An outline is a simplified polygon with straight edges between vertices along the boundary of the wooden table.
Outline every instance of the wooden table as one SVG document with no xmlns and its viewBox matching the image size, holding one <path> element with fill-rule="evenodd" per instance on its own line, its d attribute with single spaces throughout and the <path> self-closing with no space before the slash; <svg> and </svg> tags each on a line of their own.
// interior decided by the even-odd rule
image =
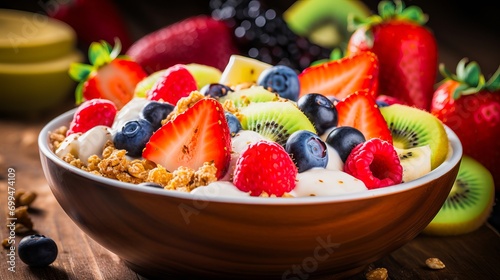
<svg viewBox="0 0 500 280">
<path fill-rule="evenodd" d="M 43 174 L 38 156 L 37 136 L 44 124 L 54 116 L 71 107 L 71 103 L 42 116 L 35 116 L 23 119 L 0 116 L 0 206 L 2 210 L 0 217 L 0 224 L 6 224 L 7 200 L 7 182 L 8 168 L 14 168 L 16 176 L 16 190 L 30 190 L 36 192 L 38 196 L 32 205 L 30 213 L 36 231 L 54 239 L 59 249 L 59 255 L 55 262 L 47 268 L 34 269 L 27 266 L 16 256 L 14 272 L 8 271 L 8 249 L 2 249 L 0 260 L 0 279 L 142 279 L 132 271 L 115 255 L 102 247 L 87 236 L 68 218 L 53 196 Z M 388 256 L 372 264 L 371 268 L 384 267 L 388 270 L 390 279 L 498 279 L 500 275 L 500 234 L 489 225 L 485 225 L 475 232 L 463 236 L 442 238 L 438 237 L 420 236 Z M 424 263 L 428 257 L 437 257 L 445 263 L 446 268 L 442 270 L 429 270 Z M 1 240 L 8 237 L 9 231 L 5 229 L 0 231 Z M 366 279 L 362 273 L 351 279 Z M 16 245 L 22 236 L 16 236 Z"/>
</svg>

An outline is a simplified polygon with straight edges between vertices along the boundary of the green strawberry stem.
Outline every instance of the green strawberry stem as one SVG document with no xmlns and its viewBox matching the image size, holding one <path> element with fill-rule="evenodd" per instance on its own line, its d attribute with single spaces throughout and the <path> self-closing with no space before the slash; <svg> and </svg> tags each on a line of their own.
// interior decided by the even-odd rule
<svg viewBox="0 0 500 280">
<path fill-rule="evenodd" d="M 375 14 L 368 17 L 364 18 L 354 15 L 355 16 L 350 15 L 348 18 L 348 31 L 354 31 L 361 27 L 366 27 L 367 30 L 370 30 L 370 26 L 378 24 L 385 21 L 394 20 L 401 20 L 410 21 L 416 24 L 420 25 L 424 25 L 428 20 L 428 16 L 417 6 L 413 6 L 405 7 L 403 0 L 396 0 L 392 1 L 380 1 L 378 6 L 378 10 L 379 14 Z"/>
<path fill-rule="evenodd" d="M 71 64 L 68 73 L 71 78 L 79 83 L 75 90 L 75 94 L 76 104 L 80 104 L 83 100 L 83 84 L 88 80 L 92 73 L 96 71 L 101 67 L 109 63 L 116 58 L 120 57 L 121 48 L 122 48 L 120 40 L 117 38 L 115 38 L 115 44 L 113 48 L 108 42 L 103 40 L 99 42 L 94 42 L 89 46 L 88 55 L 89 60 L 90 64 L 78 63 L 76 62 Z"/>
<path fill-rule="evenodd" d="M 444 78 L 443 82 L 450 79 L 459 83 L 459 85 L 452 94 L 452 97 L 456 100 L 462 95 L 474 94 L 484 90 L 491 92 L 500 91 L 500 66 L 487 82 L 479 67 L 478 62 L 472 61 L 469 64 L 467 58 L 463 58 L 458 62 L 456 70 L 456 74 L 451 73 L 448 69 L 447 70 L 442 62 L 439 66 L 440 72 Z"/>
<path fill-rule="evenodd" d="M 342 49 L 338 48 L 334 48 L 330 54 L 330 57 L 328 58 L 323 59 L 315 61 L 310 64 L 310 66 L 315 66 L 331 61 L 338 60 L 344 57 L 344 52 Z"/>
</svg>

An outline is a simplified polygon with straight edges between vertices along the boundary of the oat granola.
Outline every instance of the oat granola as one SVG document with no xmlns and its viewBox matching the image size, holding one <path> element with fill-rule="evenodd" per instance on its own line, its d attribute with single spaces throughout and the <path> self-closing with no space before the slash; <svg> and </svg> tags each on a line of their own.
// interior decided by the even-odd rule
<svg viewBox="0 0 500 280">
<path fill-rule="evenodd" d="M 101 155 L 93 155 L 88 158 L 86 166 L 80 159 L 69 153 L 62 157 L 64 161 L 80 169 L 93 174 L 104 177 L 118 180 L 124 182 L 136 184 L 150 182 L 158 184 L 169 190 L 190 191 L 197 187 L 206 185 L 217 180 L 216 175 L 217 168 L 211 163 L 207 162 L 196 171 L 186 167 L 182 167 L 171 172 L 149 160 L 143 159 L 131 159 L 126 154 L 126 150 L 120 149 L 116 149 L 111 141 L 108 141 L 105 146 Z M 67 127 L 61 127 L 48 135 L 54 152 L 62 141 L 67 130 Z"/>
</svg>

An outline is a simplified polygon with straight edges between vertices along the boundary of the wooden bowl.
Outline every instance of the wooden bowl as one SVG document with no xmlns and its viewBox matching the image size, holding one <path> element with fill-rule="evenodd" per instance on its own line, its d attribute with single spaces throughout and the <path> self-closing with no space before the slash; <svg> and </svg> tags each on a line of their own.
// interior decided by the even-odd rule
<svg viewBox="0 0 500 280">
<path fill-rule="evenodd" d="M 222 279 L 305 279 L 304 277 L 320 277 L 341 278 L 358 273 L 371 263 L 383 257 L 411 240 L 421 232 L 436 214 L 445 200 L 456 178 L 462 154 L 462 148 L 457 136 L 447 128 L 452 150 L 448 159 L 432 172 L 414 181 L 390 187 L 358 193 L 326 197 L 278 198 L 246 197 L 223 198 L 216 195 L 198 195 L 139 186 L 96 176 L 78 169 L 59 159 L 48 147 L 48 133 L 61 125 L 68 125 L 74 111 L 69 111 L 47 124 L 40 133 L 39 144 L 42 166 L 54 196 L 71 219 L 90 237 L 123 259 L 129 267 L 141 275 L 153 279 L 180 278 L 199 279 L 216 277 Z"/>
</svg>

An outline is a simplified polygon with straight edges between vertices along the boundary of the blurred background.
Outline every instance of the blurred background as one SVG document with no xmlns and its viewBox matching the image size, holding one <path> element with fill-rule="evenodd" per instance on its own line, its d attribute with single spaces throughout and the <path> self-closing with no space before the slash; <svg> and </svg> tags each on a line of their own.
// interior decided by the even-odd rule
<svg viewBox="0 0 500 280">
<path fill-rule="evenodd" d="M 490 1 L 483 0 L 467 1 L 443 0 L 437 1 L 415 0 L 406 0 L 405 5 L 417 5 L 429 16 L 428 27 L 432 29 L 437 39 L 439 46 L 440 62 L 444 63 L 451 69 L 455 69 L 456 64 L 461 58 L 465 57 L 478 62 L 486 76 L 490 75 L 498 68 L 500 60 L 500 31 L 497 20 L 500 9 L 492 6 Z M 158 0 L 125 1 L 107 0 L 103 1 L 91 0 L 34 0 L 30 1 L 2 0 L 0 4 L 0 8 L 18 9 L 47 14 L 62 5 L 66 5 L 72 2 L 92 2 L 97 3 L 94 9 L 90 11 L 80 8 L 79 14 L 84 14 L 93 20 L 87 20 L 87 33 L 93 33 L 105 32 L 106 27 L 102 24 L 111 20 L 119 20 L 123 19 L 127 35 L 134 41 L 151 32 L 190 16 L 200 14 L 210 14 L 209 0 L 164 1 Z M 294 0 L 262 0 L 267 6 L 275 9 L 280 15 L 295 2 Z M 361 0 L 373 13 L 377 11 L 378 0 Z M 108 6 L 110 2 L 117 10 L 112 12 Z M 112 18 L 115 12 L 121 19 Z M 88 35 L 79 32 L 83 37 Z M 339 0 L 331 0 L 332 4 Z M 127 46 L 127 40 L 123 41 Z M 81 44 L 82 50 L 85 44 Z"/>
</svg>

